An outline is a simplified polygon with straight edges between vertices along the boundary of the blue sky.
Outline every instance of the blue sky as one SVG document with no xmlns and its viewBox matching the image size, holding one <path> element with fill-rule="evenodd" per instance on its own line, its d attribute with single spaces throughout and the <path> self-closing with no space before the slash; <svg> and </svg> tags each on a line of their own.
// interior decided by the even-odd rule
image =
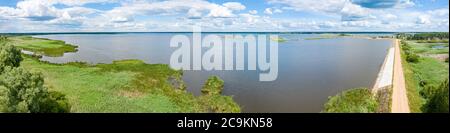
<svg viewBox="0 0 450 133">
<path fill-rule="evenodd" d="M 391 31 L 395 32 L 402 31 L 449 31 L 449 5 L 448 0 L 0 0 L 0 32 L 145 32 L 178 31 L 191 31 L 193 25 L 201 25 L 203 31 Z"/>
</svg>

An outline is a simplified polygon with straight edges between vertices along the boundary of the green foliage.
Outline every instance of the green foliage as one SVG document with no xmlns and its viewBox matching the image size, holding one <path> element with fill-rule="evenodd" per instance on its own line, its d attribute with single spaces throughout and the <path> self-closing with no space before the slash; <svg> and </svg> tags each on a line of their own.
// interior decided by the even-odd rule
<svg viewBox="0 0 450 133">
<path fill-rule="evenodd" d="M 70 105 L 65 98 L 64 94 L 56 92 L 47 93 L 47 88 L 44 87 L 44 81 L 43 77 L 41 73 L 33 72 L 29 72 L 21 68 L 15 68 L 7 67 L 4 72 L 0 77 L 1 94 L 0 97 L 0 106 L 1 112 L 34 113 L 55 113 L 70 112 Z"/>
<path fill-rule="evenodd" d="M 403 41 L 401 42 L 402 46 L 401 47 L 402 49 L 405 53 L 406 57 L 406 61 L 412 63 L 416 63 L 418 62 L 420 57 L 416 54 L 413 51 L 412 53 L 412 49 L 411 46 L 407 43 Z"/>
<path fill-rule="evenodd" d="M 408 62 L 415 63 L 419 62 L 419 56 L 416 54 L 410 53 L 405 56 L 407 56 L 406 59 Z"/>
<path fill-rule="evenodd" d="M 396 34 L 396 37 L 400 39 L 415 40 L 444 40 L 446 39 L 448 43 L 449 35 L 449 33 L 447 32 L 431 32 L 429 33 L 400 33 Z"/>
<path fill-rule="evenodd" d="M 448 79 L 446 79 L 437 87 L 431 87 L 427 88 L 428 92 L 427 96 L 428 100 L 427 102 L 423 107 L 423 111 L 429 113 L 449 113 L 449 83 Z"/>
<path fill-rule="evenodd" d="M 7 37 L 5 36 L 0 35 L 0 45 L 6 42 L 7 41 Z"/>
<path fill-rule="evenodd" d="M 44 96 L 47 90 L 43 86 L 43 78 L 41 74 L 28 72 L 21 68 L 15 68 L 7 67 L 3 73 L 0 78 L 0 85 L 7 89 L 6 99 L 8 99 L 6 105 L 8 108 L 5 112 L 23 112 L 21 113 L 30 112 L 40 112 L 39 103 L 40 98 Z"/>
<path fill-rule="evenodd" d="M 418 43 L 415 41 L 402 41 L 402 54 L 403 66 L 405 77 L 406 86 L 408 93 L 407 93 L 409 101 L 410 109 L 413 112 L 427 112 L 426 101 L 428 101 L 434 96 L 436 88 L 440 85 L 442 80 L 448 79 L 448 63 L 445 63 L 432 57 L 427 57 L 427 55 L 439 54 L 446 53 L 448 54 L 448 49 L 436 49 L 432 47 L 439 45 L 440 46 L 448 47 L 448 44 L 440 44 Z M 410 59 L 415 57 L 416 53 L 420 53 L 423 57 L 418 58 L 418 60 Z"/>
<path fill-rule="evenodd" d="M 332 113 L 371 113 L 376 112 L 378 107 L 378 103 L 377 101 L 369 89 L 365 88 L 356 88 L 358 89 L 353 89 L 344 91 L 340 93 L 335 96 L 329 98 L 328 102 L 324 105 L 324 110 L 321 112 Z"/>
<path fill-rule="evenodd" d="M 421 43 L 448 43 L 448 40 L 419 40 L 416 42 Z"/>
<path fill-rule="evenodd" d="M 207 95 L 220 95 L 223 89 L 224 83 L 225 82 L 218 77 L 216 76 L 211 76 L 205 83 L 202 89 L 201 90 L 202 94 Z"/>
<path fill-rule="evenodd" d="M 40 112 L 53 113 L 69 113 L 71 107 L 65 95 L 59 92 L 55 91 L 50 91 L 45 97 L 44 95 L 42 99 L 41 99 L 39 104 L 40 108 Z"/>
<path fill-rule="evenodd" d="M 175 112 L 215 112 L 212 110 L 224 110 L 221 112 L 240 112 L 239 107 L 230 96 L 217 95 L 203 96 L 196 97 L 190 93 L 183 89 L 182 72 L 171 69 L 168 65 L 162 64 L 147 64 L 139 60 L 129 60 L 115 61 L 111 64 L 104 64 L 90 65 L 82 63 L 53 64 L 26 57 L 21 66 L 26 68 L 44 73 L 47 80 L 46 84 L 50 90 L 64 93 L 71 104 L 71 112 Z"/>
<path fill-rule="evenodd" d="M 21 56 L 21 51 L 15 47 L 11 45 L 7 44 L 3 44 L 1 45 L 0 46 L 0 73 L 2 73 L 5 68 L 5 67 L 9 66 L 10 67 L 16 67 L 20 66 L 20 62 L 24 59 Z"/>
<path fill-rule="evenodd" d="M 405 81 L 406 85 L 408 101 L 410 109 L 410 111 L 414 113 L 418 113 L 421 112 L 421 109 L 420 109 L 422 105 L 424 100 L 423 99 L 419 93 L 418 85 L 419 87 L 419 85 L 416 79 L 415 73 L 413 72 L 411 64 L 409 64 L 406 60 L 405 52 L 403 50 L 402 52 L 402 62 L 404 74 Z"/>
<path fill-rule="evenodd" d="M 231 96 L 225 96 L 221 95 L 222 89 L 223 91 L 224 81 L 222 80 L 216 76 L 210 76 L 203 87 L 201 91 L 203 95 L 199 97 L 199 99 L 203 105 L 206 109 L 204 109 L 208 112 L 225 113 L 236 113 L 240 112 L 240 108 L 239 105 L 234 102 Z"/>
</svg>

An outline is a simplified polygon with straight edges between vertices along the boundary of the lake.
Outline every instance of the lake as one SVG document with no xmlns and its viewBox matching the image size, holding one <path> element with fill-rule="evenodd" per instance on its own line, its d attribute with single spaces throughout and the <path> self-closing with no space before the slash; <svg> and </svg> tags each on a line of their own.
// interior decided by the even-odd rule
<svg viewBox="0 0 450 133">
<path fill-rule="evenodd" d="M 259 71 L 250 71 L 246 70 L 236 71 L 185 71 L 183 78 L 188 87 L 188 91 L 196 95 L 200 95 L 200 89 L 207 78 L 211 75 L 217 75 L 225 81 L 223 95 L 232 95 L 235 100 L 242 108 L 242 112 L 320 112 L 328 97 L 350 88 L 365 87 L 371 87 L 376 79 L 379 70 L 383 62 L 388 49 L 393 41 L 387 40 L 344 37 L 324 39 L 306 39 L 320 36 L 316 34 L 280 34 L 279 36 L 286 39 L 286 42 L 279 43 L 278 68 L 278 79 L 270 82 L 259 82 Z M 62 57 L 43 57 L 42 60 L 58 63 L 81 61 L 94 64 L 99 63 L 110 63 L 114 60 L 131 59 L 139 59 L 149 63 L 160 63 L 169 64 L 171 53 L 177 49 L 169 47 L 171 37 L 176 34 L 193 35 L 188 33 L 126 33 L 122 34 L 73 34 L 39 35 L 34 37 L 46 38 L 66 41 L 68 43 L 79 46 L 77 53 L 67 53 Z M 219 36 L 233 33 L 224 33 Z"/>
</svg>

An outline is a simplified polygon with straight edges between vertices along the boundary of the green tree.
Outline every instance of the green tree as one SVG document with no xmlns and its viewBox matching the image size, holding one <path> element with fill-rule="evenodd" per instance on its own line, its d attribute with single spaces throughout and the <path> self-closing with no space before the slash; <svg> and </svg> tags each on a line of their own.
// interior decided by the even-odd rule
<svg viewBox="0 0 450 133">
<path fill-rule="evenodd" d="M 448 113 L 449 111 L 449 83 L 448 79 L 446 79 L 437 87 L 432 87 L 428 88 L 433 90 L 428 90 L 432 92 L 430 92 L 427 102 L 423 107 L 423 111 L 429 113 Z"/>
<path fill-rule="evenodd" d="M 44 87 L 44 80 L 42 74 L 34 72 L 29 72 L 21 68 L 14 68 L 7 66 L 4 70 L 3 74 L 0 77 L 0 88 L 2 93 L 0 96 L 0 108 L 2 112 L 34 113 L 51 112 L 68 112 L 70 108 L 68 105 L 67 101 L 62 94 L 55 95 L 47 91 L 47 88 Z"/>
<path fill-rule="evenodd" d="M 7 89 L 7 93 L 6 98 L 8 99 L 6 105 L 8 108 L 4 112 L 39 112 L 39 98 L 43 96 L 46 90 L 43 86 L 44 81 L 41 74 L 30 73 L 21 68 L 12 68 L 7 66 L 4 71 L 0 78 L 0 85 Z"/>
<path fill-rule="evenodd" d="M 9 66 L 12 67 L 16 67 L 20 66 L 20 62 L 24 59 L 21 56 L 21 51 L 14 46 L 7 44 L 1 44 L 0 47 L 0 73 L 2 73 L 5 68 L 5 67 Z"/>
<path fill-rule="evenodd" d="M 61 93 L 56 91 L 49 91 L 40 101 L 40 112 L 60 113 L 67 113 L 69 112 L 71 107 L 69 103 L 64 94 Z"/>
</svg>

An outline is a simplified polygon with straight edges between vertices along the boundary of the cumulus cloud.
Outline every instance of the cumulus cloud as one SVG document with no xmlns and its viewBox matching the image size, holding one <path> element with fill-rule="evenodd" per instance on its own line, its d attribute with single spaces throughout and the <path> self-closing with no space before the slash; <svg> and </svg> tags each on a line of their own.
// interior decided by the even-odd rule
<svg viewBox="0 0 450 133">
<path fill-rule="evenodd" d="M 351 4 L 346 4 L 342 10 L 341 11 L 341 20 L 344 21 L 357 21 L 367 19 L 369 16 L 369 11 L 363 8 L 360 7 L 362 6 Z"/>
<path fill-rule="evenodd" d="M 278 9 L 268 8 L 266 8 L 264 12 L 266 15 L 271 15 L 277 13 L 282 13 L 282 10 Z"/>
<path fill-rule="evenodd" d="M 431 23 L 430 18 L 429 16 L 425 15 L 420 15 L 422 16 L 418 16 L 416 22 L 418 24 L 427 24 Z"/>
<path fill-rule="evenodd" d="M 240 3 L 238 2 L 229 2 L 225 3 L 222 5 L 231 10 L 244 10 L 246 7 Z"/>
</svg>

